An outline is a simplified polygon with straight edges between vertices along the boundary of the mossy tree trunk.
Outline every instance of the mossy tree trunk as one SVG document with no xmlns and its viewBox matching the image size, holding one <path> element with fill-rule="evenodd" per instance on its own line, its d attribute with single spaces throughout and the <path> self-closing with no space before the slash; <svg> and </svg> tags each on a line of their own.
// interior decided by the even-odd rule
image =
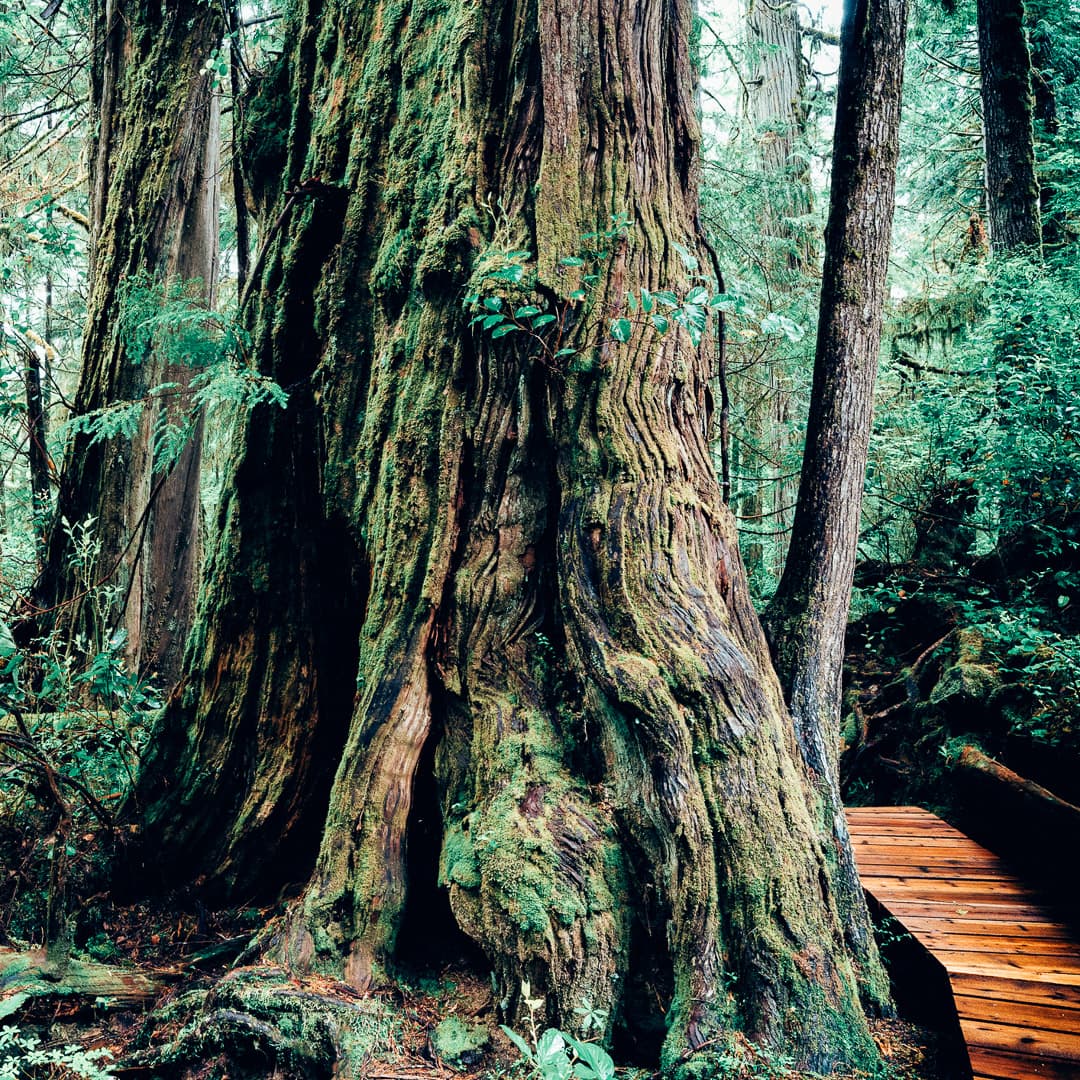
<svg viewBox="0 0 1080 1080">
<path fill-rule="evenodd" d="M 813 386 L 799 493 L 786 567 L 765 619 L 778 670 L 794 720 L 800 749 L 812 774 L 819 801 L 815 812 L 833 862 L 834 879 L 850 945 L 862 968 L 864 992 L 873 998 L 886 992 L 849 843 L 839 790 L 838 751 L 843 657 L 871 423 L 873 393 L 881 336 L 893 215 L 907 9 L 906 0 L 848 0 L 843 23 L 831 193 Z"/>
<path fill-rule="evenodd" d="M 986 179 L 991 248 L 997 255 L 1025 247 L 1038 250 L 1041 244 L 1040 197 L 1035 168 L 1034 133 L 1034 101 L 1032 91 L 1032 64 L 1024 24 L 1024 0 L 978 0 L 978 33 L 986 158 Z"/>
<path fill-rule="evenodd" d="M 255 348 L 265 371 L 291 390 L 287 410 L 259 409 L 240 440 L 184 677 L 161 721 L 136 794 L 148 848 L 174 881 L 199 876 L 206 889 L 242 896 L 295 881 L 301 890 L 265 950 L 274 960 L 371 986 L 394 968 L 409 884 L 425 871 L 408 825 L 419 789 L 436 787 L 441 819 L 439 874 L 455 922 L 487 954 L 510 1018 L 521 1018 L 520 979 L 545 996 L 547 1020 L 569 1024 L 584 998 L 615 1017 L 634 1006 L 627 988 L 644 972 L 666 997 L 665 1069 L 727 1031 L 741 1030 L 816 1067 L 874 1059 L 836 906 L 831 865 L 808 809 L 813 796 L 747 589 L 732 522 L 709 462 L 709 348 L 641 322 L 624 345 L 606 333 L 633 291 L 688 287 L 677 244 L 698 249 L 698 142 L 687 0 L 584 8 L 574 0 L 466 3 L 461 0 L 304 0 L 293 11 L 278 107 L 288 133 L 272 235 L 255 295 Z M 558 264 L 621 212 L 634 222 L 628 238 L 613 237 L 590 303 L 572 307 L 563 324 L 573 358 L 544 355 L 522 333 L 495 339 L 469 327 L 463 296 L 498 287 L 485 277 L 504 248 L 533 251 L 538 307 L 576 289 L 581 269 Z"/>
<path fill-rule="evenodd" d="M 204 65 L 221 37 L 221 17 L 213 6 L 195 0 L 98 0 L 92 7 L 92 98 L 97 130 L 91 153 L 91 290 L 74 411 L 79 416 L 143 397 L 150 388 L 165 383 L 177 384 L 180 398 L 195 372 L 185 364 L 167 363 L 152 355 L 140 364 L 129 357 L 119 327 L 123 282 L 142 271 L 169 282 L 196 282 L 208 304 L 212 300 L 216 275 L 219 187 L 218 106 Z M 105 606 L 85 594 L 86 574 L 72 564 L 72 547 L 59 519 L 53 526 L 45 571 L 36 590 L 36 603 L 71 641 L 79 634 L 92 650 L 108 629 L 122 627 L 127 633 L 126 651 L 135 669 L 174 681 L 193 612 L 199 555 L 198 484 L 201 438 L 198 427 L 168 475 L 154 475 L 153 434 L 161 404 L 146 408 L 135 438 L 94 442 L 89 434 L 79 434 L 68 449 L 58 497 L 58 516 L 77 526 L 93 518 L 93 534 L 99 548 L 91 577 L 117 587 L 117 600 Z"/>
</svg>

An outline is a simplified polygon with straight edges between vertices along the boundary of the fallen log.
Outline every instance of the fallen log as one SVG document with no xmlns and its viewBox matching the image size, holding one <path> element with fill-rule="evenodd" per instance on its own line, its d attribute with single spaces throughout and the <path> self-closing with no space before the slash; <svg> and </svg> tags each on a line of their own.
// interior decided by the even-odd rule
<svg viewBox="0 0 1080 1080">
<path fill-rule="evenodd" d="M 99 1007 L 128 1008 L 150 1003 L 165 987 L 165 980 L 133 970 L 71 958 L 60 961 L 49 957 L 45 949 L 25 951 L 0 949 L 0 1020 L 9 1017 L 34 999 L 57 998 L 83 998 Z"/>
<path fill-rule="evenodd" d="M 1080 836 L 1080 808 L 1066 801 L 1040 785 L 1022 776 L 989 756 L 972 744 L 965 744 L 955 759 L 955 767 L 986 777 L 1008 792 L 1025 800 L 1056 820 L 1063 829 L 1073 829 L 1075 835 Z"/>
</svg>

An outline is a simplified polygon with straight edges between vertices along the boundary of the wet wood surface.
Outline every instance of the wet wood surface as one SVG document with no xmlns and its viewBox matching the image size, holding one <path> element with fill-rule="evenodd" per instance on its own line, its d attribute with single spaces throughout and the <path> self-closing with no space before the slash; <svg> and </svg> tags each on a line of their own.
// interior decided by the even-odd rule
<svg viewBox="0 0 1080 1080">
<path fill-rule="evenodd" d="M 917 807 L 848 808 L 847 815 L 857 865 L 865 890 L 939 962 L 948 974 L 974 1080 L 1080 1079 L 1080 937 L 1059 909 L 1035 888 L 1020 879 L 1005 862 L 929 812 Z"/>
</svg>

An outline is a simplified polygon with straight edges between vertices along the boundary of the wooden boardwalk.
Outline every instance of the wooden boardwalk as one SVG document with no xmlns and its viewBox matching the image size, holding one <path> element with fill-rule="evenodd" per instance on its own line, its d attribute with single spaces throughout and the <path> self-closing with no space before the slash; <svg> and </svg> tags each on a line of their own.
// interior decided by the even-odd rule
<svg viewBox="0 0 1080 1080">
<path fill-rule="evenodd" d="M 915 807 L 849 808 L 847 815 L 857 865 L 865 890 L 942 964 L 951 985 L 973 1075 L 977 1080 L 1080 1079 L 1080 938 L 1041 895 L 1015 877 L 1001 860 L 929 812 Z M 1079 852 L 1062 852 L 1064 858 L 1080 858 Z"/>
</svg>

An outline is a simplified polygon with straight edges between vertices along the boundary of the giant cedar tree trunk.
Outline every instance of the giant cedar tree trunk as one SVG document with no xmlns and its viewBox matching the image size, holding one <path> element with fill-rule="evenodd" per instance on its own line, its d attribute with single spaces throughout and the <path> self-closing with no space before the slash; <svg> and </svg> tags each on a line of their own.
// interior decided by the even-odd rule
<svg viewBox="0 0 1080 1080">
<path fill-rule="evenodd" d="M 168 281 L 199 281 L 206 300 L 212 299 L 217 256 L 218 172 L 218 107 L 203 66 L 220 37 L 220 16 L 215 7 L 197 0 L 101 0 L 93 5 L 92 97 L 98 128 L 91 156 L 91 292 L 74 413 L 83 415 L 113 404 L 140 399 L 152 386 L 167 382 L 186 387 L 194 373 L 190 367 L 150 358 L 138 365 L 129 358 L 117 326 L 123 280 L 146 270 Z M 194 609 L 194 591 L 199 560 L 198 483 L 201 437 L 198 429 L 166 476 L 154 475 L 152 440 L 158 405 L 146 408 L 136 437 L 92 444 L 89 435 L 79 434 L 69 448 L 58 499 L 58 514 L 74 525 L 94 517 L 94 535 L 101 546 L 94 577 L 119 586 L 119 600 L 111 611 L 101 612 L 82 593 L 67 536 L 58 520 L 52 531 L 46 568 L 36 592 L 38 605 L 52 614 L 68 639 L 80 634 L 93 644 L 110 624 L 127 630 L 127 653 L 136 668 L 174 682 Z"/>
<path fill-rule="evenodd" d="M 765 620 L 804 759 L 814 778 L 820 799 L 818 817 L 833 863 L 834 881 L 849 943 L 862 969 L 864 993 L 884 998 L 886 989 L 848 839 L 839 790 L 837 747 L 839 738 L 842 666 L 872 412 L 872 399 L 880 344 L 893 214 L 907 0 L 848 0 L 843 24 L 831 195 L 813 385 L 801 478 L 787 565 Z"/>
<path fill-rule="evenodd" d="M 627 290 L 686 285 L 675 242 L 697 246 L 698 137 L 689 46 L 691 3 L 652 0 L 585 8 L 576 1 L 308 0 L 295 8 L 278 121 L 291 133 L 272 239 L 262 268 L 254 344 L 266 371 L 292 391 L 287 410 L 260 409 L 243 436 L 186 668 L 156 735 L 138 788 L 147 845 L 176 881 L 199 873 L 207 887 L 239 895 L 307 879 L 267 953 L 295 968 L 324 971 L 363 987 L 384 978 L 396 955 L 408 887 L 425 869 L 409 863 L 409 816 L 419 786 L 437 784 L 442 832 L 439 872 L 456 924 L 486 952 L 512 1016 L 520 1015 L 520 979 L 546 994 L 548 1020 L 570 1023 L 583 998 L 617 1016 L 625 987 L 643 970 L 666 987 L 666 1066 L 726 1030 L 741 1029 L 818 1066 L 873 1057 L 834 903 L 829 864 L 808 814 L 809 790 L 708 455 L 708 350 L 639 327 L 628 344 L 587 345 L 624 307 Z M 468 328 L 463 295 L 484 285 L 478 259 L 490 245 L 536 251 L 537 302 L 569 292 L 577 278 L 557 263 L 622 210 L 636 223 L 630 239 L 616 243 L 592 308 L 568 320 L 577 361 L 544 361 L 521 335 L 495 341 Z"/>
<path fill-rule="evenodd" d="M 986 159 L 986 176 L 991 248 L 998 254 L 1024 247 L 1037 248 L 1041 245 L 1040 198 L 1035 168 L 1031 58 L 1025 33 L 1023 0 L 978 0 L 978 30 Z"/>
</svg>

